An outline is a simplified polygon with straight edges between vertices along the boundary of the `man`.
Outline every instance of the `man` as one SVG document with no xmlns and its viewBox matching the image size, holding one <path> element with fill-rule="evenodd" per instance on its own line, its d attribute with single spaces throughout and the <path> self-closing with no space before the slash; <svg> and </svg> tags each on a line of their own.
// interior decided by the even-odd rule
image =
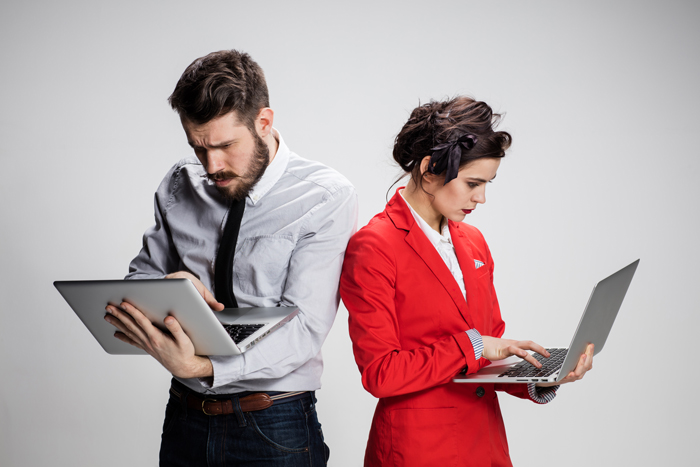
<svg viewBox="0 0 700 467">
<path fill-rule="evenodd" d="M 244 354 L 230 357 L 195 355 L 193 346 L 175 318 L 169 316 L 164 323 L 171 335 L 159 331 L 132 305 L 108 306 L 106 319 L 117 327 L 116 337 L 148 352 L 174 375 L 164 425 L 160 455 L 161 465 L 325 465 L 329 456 L 316 415 L 314 391 L 319 388 L 322 369 L 321 346 L 331 327 L 339 302 L 338 285 L 345 247 L 356 229 L 357 197 L 354 188 L 343 176 L 319 163 L 308 161 L 291 152 L 275 129 L 263 72 L 249 55 L 233 50 L 212 53 L 193 62 L 184 72 L 168 101 L 179 114 L 188 142 L 197 157 L 180 161 L 170 170 L 155 194 L 155 225 L 145 233 L 141 252 L 131 263 L 127 279 L 190 278 L 212 309 L 220 312 L 228 299 L 240 307 L 298 306 L 300 314 Z M 225 250 L 235 244 L 232 269 L 227 267 Z M 254 402 L 269 395 L 274 401 L 270 407 L 262 409 Z"/>
</svg>

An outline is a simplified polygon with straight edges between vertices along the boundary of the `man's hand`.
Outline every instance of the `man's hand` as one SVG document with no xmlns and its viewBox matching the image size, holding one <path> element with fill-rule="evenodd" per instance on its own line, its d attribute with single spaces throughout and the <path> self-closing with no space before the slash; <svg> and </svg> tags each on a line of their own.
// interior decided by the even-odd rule
<svg viewBox="0 0 700 467">
<path fill-rule="evenodd" d="M 194 347 L 189 337 L 185 334 L 177 320 L 171 316 L 165 318 L 164 323 L 170 334 L 165 333 L 155 326 L 135 307 L 127 302 L 122 302 L 118 307 L 109 304 L 106 308 L 107 314 L 104 319 L 116 327 L 115 337 L 124 342 L 135 346 L 145 351 L 152 356 L 174 375 L 181 378 L 208 377 L 213 376 L 213 368 L 211 362 L 208 358 L 195 355 Z"/>
<path fill-rule="evenodd" d="M 531 350 L 537 352 L 545 357 L 549 358 L 550 354 L 540 345 L 531 341 L 519 341 L 508 339 L 501 339 L 482 335 L 482 341 L 484 346 L 483 357 L 491 361 L 501 360 L 514 355 L 522 358 L 538 368 L 542 366 L 527 350 Z"/>
<path fill-rule="evenodd" d="M 577 381 L 583 378 L 586 372 L 592 370 L 594 349 L 594 344 L 589 344 L 585 352 L 580 356 L 579 361 L 575 369 L 571 372 L 561 381 L 554 383 L 537 383 L 536 386 L 541 387 L 547 387 L 569 383 Z"/>
<path fill-rule="evenodd" d="M 200 280 L 191 273 L 183 271 L 167 274 L 166 279 L 182 278 L 190 280 L 213 311 L 221 311 L 225 308 L 224 304 L 220 303 L 216 299 Z"/>
</svg>

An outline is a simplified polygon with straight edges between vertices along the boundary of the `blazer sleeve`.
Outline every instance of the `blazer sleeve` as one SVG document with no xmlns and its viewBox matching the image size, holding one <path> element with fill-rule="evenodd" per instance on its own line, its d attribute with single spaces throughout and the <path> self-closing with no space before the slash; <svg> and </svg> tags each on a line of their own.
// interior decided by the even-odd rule
<svg viewBox="0 0 700 467">
<path fill-rule="evenodd" d="M 529 400 L 539 404 L 545 404 L 554 399 L 558 386 L 547 388 L 537 388 L 534 383 L 530 384 L 494 384 L 494 390 L 505 392 L 516 397 Z M 491 336 L 501 338 L 505 331 L 505 323 L 502 318 L 493 282 L 493 275 L 494 265 L 489 248 L 480 232 L 476 229 L 472 229 L 478 233 L 488 261 L 493 312 Z M 481 358 L 479 362 L 481 368 L 489 364 L 488 360 Z"/>
<path fill-rule="evenodd" d="M 403 348 L 400 339 L 400 331 L 395 304 L 397 271 L 395 253 L 390 244 L 390 240 L 379 232 L 365 227 L 352 238 L 347 249 L 340 281 L 340 294 L 349 313 L 349 330 L 356 362 L 361 373 L 363 385 L 367 391 L 378 398 L 395 396 L 419 391 L 450 382 L 454 376 L 467 366 L 473 372 L 478 369 L 470 339 L 465 332 L 439 337 L 425 345 L 412 348 Z"/>
</svg>

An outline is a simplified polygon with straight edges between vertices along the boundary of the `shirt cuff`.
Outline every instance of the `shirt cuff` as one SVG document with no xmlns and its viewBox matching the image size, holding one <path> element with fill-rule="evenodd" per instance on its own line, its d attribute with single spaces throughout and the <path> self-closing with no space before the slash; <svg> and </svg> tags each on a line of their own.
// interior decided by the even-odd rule
<svg viewBox="0 0 700 467">
<path fill-rule="evenodd" d="M 560 386 L 542 387 L 537 387 L 535 383 L 528 383 L 527 385 L 528 393 L 531 399 L 535 402 L 539 404 L 546 404 L 552 401 L 556 396 L 556 392 Z"/>
<path fill-rule="evenodd" d="M 472 344 L 474 350 L 475 360 L 479 360 L 482 356 L 484 348 L 483 343 L 482 336 L 476 328 L 472 328 L 466 332 Z"/>
<path fill-rule="evenodd" d="M 242 374 L 243 364 L 243 359 L 240 354 L 235 356 L 209 356 L 213 369 L 214 377 L 197 378 L 204 389 L 210 389 L 225 385 L 238 380 Z"/>
</svg>

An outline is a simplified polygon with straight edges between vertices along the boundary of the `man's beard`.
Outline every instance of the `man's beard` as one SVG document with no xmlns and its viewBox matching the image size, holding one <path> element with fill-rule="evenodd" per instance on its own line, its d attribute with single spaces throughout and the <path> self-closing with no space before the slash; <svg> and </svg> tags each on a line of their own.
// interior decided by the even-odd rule
<svg viewBox="0 0 700 467">
<path fill-rule="evenodd" d="M 220 187 L 215 185 L 218 191 L 227 199 L 233 201 L 237 201 L 246 197 L 263 175 L 270 160 L 268 147 L 259 135 L 252 131 L 252 134 L 255 141 L 255 150 L 250 165 L 245 174 L 239 175 L 231 171 L 222 171 L 207 175 L 208 179 L 214 181 L 219 180 L 232 179 L 229 185 Z"/>
</svg>

